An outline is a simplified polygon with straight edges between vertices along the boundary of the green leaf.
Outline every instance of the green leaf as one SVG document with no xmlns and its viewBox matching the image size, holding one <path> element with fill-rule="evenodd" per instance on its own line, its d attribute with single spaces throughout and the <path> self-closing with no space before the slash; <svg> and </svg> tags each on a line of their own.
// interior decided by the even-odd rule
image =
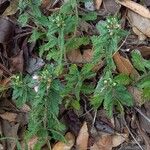
<svg viewBox="0 0 150 150">
<path fill-rule="evenodd" d="M 29 42 L 35 42 L 39 39 L 40 39 L 43 34 L 44 36 L 44 33 L 40 32 L 35 29 L 35 30 L 32 31 L 32 35 L 30 37 Z"/>
<path fill-rule="evenodd" d="M 66 42 L 65 46 L 67 51 L 78 49 L 81 45 L 85 45 L 89 44 L 89 38 L 87 37 L 76 37 L 71 39 L 70 39 Z"/>
<path fill-rule="evenodd" d="M 129 85 L 131 81 L 131 80 L 128 75 L 124 74 L 120 74 L 114 77 L 114 82 L 118 82 L 116 83 L 124 85 Z"/>
<path fill-rule="evenodd" d="M 146 72 L 145 67 L 143 61 L 144 60 L 140 53 L 141 52 L 134 50 L 136 51 L 133 51 L 131 52 L 132 60 L 134 67 L 140 71 Z"/>
<path fill-rule="evenodd" d="M 87 12 L 86 14 L 85 12 L 82 16 L 82 20 L 83 19 L 86 21 L 93 21 L 97 19 L 97 13 L 95 12 Z"/>
<path fill-rule="evenodd" d="M 18 22 L 21 23 L 22 27 L 23 26 L 27 25 L 29 17 L 30 16 L 26 13 L 21 14 L 23 15 L 19 15 Z"/>
</svg>

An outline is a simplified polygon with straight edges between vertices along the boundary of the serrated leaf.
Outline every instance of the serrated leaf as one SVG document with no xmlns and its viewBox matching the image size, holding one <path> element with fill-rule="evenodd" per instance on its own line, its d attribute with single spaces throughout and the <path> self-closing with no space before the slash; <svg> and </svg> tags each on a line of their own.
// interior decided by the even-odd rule
<svg viewBox="0 0 150 150">
<path fill-rule="evenodd" d="M 85 45 L 89 44 L 89 38 L 87 37 L 76 37 L 71 39 L 70 39 L 66 42 L 65 47 L 66 45 L 66 50 L 68 51 L 78 49 L 81 45 Z"/>
<path fill-rule="evenodd" d="M 86 21 L 93 21 L 97 19 L 97 13 L 95 12 L 89 12 L 84 14 L 83 13 L 82 19 L 84 19 Z"/>
<path fill-rule="evenodd" d="M 114 77 L 114 81 L 118 83 L 118 84 L 127 85 L 131 82 L 131 80 L 128 75 L 124 74 L 120 74 Z"/>
<path fill-rule="evenodd" d="M 144 63 L 141 62 L 143 62 L 143 58 L 140 53 L 141 52 L 136 51 L 132 51 L 131 56 L 132 54 L 132 60 L 133 64 L 137 70 L 138 69 L 140 71 L 146 72 L 145 68 Z"/>
</svg>

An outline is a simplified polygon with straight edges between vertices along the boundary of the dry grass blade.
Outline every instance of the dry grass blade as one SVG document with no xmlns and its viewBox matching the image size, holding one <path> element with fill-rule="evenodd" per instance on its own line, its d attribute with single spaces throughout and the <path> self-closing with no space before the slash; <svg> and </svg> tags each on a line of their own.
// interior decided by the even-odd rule
<svg viewBox="0 0 150 150">
<path fill-rule="evenodd" d="M 132 10 L 142 16 L 150 19 L 150 13 L 149 9 L 148 9 L 141 5 L 133 1 L 129 0 L 118 0 L 117 2 L 122 5 Z"/>
</svg>

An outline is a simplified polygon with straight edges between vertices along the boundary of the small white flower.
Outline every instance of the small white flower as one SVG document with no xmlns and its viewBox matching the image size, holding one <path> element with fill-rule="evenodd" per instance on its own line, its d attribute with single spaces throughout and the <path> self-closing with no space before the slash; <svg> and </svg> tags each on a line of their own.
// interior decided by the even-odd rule
<svg viewBox="0 0 150 150">
<path fill-rule="evenodd" d="M 117 83 L 116 84 L 114 81 L 113 86 L 116 86 Z"/>
<path fill-rule="evenodd" d="M 104 80 L 104 84 L 107 84 L 109 82 L 106 80 Z"/>
<path fill-rule="evenodd" d="M 31 77 L 35 80 L 38 80 L 39 78 L 39 76 L 37 75 L 33 75 L 33 77 Z"/>
<path fill-rule="evenodd" d="M 38 92 L 39 86 L 35 86 L 34 88 L 35 92 Z"/>
</svg>

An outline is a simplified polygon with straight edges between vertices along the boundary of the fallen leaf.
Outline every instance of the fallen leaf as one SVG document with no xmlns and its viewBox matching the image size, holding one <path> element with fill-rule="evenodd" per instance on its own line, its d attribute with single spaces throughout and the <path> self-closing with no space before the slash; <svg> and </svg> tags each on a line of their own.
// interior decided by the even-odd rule
<svg viewBox="0 0 150 150">
<path fill-rule="evenodd" d="M 76 49 L 78 50 L 73 50 L 67 53 L 67 57 L 70 62 L 73 63 L 82 63 L 83 61 L 83 60 L 80 50 Z"/>
<path fill-rule="evenodd" d="M 100 137 L 99 138 L 90 149 L 91 150 L 112 150 L 112 139 L 111 135 L 106 134 L 104 135 L 103 135 Z"/>
<path fill-rule="evenodd" d="M 28 141 L 27 146 L 28 144 L 28 149 L 31 150 L 35 149 L 34 148 L 34 147 L 38 141 L 38 137 L 36 136 L 33 137 Z"/>
<path fill-rule="evenodd" d="M 138 73 L 134 68 L 130 61 L 119 54 L 119 52 L 116 52 L 113 57 L 115 63 L 119 72 L 125 74 L 129 75 L 133 75 L 135 77 L 139 77 L 139 74 Z"/>
<path fill-rule="evenodd" d="M 13 15 L 17 12 L 18 8 L 19 0 L 11 0 L 10 3 L 9 7 L 6 7 L 8 8 L 4 11 L 3 16 Z"/>
<path fill-rule="evenodd" d="M 150 55 L 150 47 L 146 46 L 140 46 L 142 47 L 138 47 L 138 49 L 141 53 L 142 56 L 147 58 L 148 57 L 149 59 Z"/>
<path fill-rule="evenodd" d="M 75 142 L 75 138 L 73 134 L 69 132 L 67 134 L 66 132 L 65 138 L 67 143 L 60 142 L 56 143 L 52 149 L 53 150 L 71 150 L 71 149 L 73 146 Z"/>
<path fill-rule="evenodd" d="M 122 5 L 128 8 L 142 16 L 146 18 L 149 18 L 150 20 L 150 13 L 149 9 L 148 9 L 141 5 L 133 1 L 129 0 L 118 0 L 117 2 Z"/>
<path fill-rule="evenodd" d="M 112 138 L 112 147 L 116 147 L 123 143 L 128 137 L 128 134 L 115 134 L 117 135 L 113 135 Z"/>
<path fill-rule="evenodd" d="M 16 122 L 16 120 L 17 114 L 15 113 L 10 112 L 6 112 L 2 114 L 0 114 L 0 116 L 1 118 L 10 122 Z"/>
<path fill-rule="evenodd" d="M 99 10 L 102 3 L 102 0 L 94 0 L 96 10 Z"/>
<path fill-rule="evenodd" d="M 116 134 L 114 135 L 106 134 L 107 133 L 103 134 L 100 138 L 99 136 L 97 142 L 93 143 L 95 144 L 89 149 L 92 150 L 112 150 L 113 147 L 116 147 L 123 143 L 127 138 L 129 136 L 126 134 Z"/>
<path fill-rule="evenodd" d="M 85 8 L 90 11 L 94 11 L 95 10 L 94 3 L 93 1 L 89 1 L 85 2 Z"/>
<path fill-rule="evenodd" d="M 150 106 L 150 103 L 148 102 L 144 102 L 146 103 L 142 106 L 140 106 L 142 107 L 138 110 L 142 112 L 141 113 L 139 113 L 138 114 L 138 118 L 140 125 L 140 126 L 145 133 L 146 133 L 146 132 L 150 134 L 150 130 L 149 126 L 150 124 L 149 120 L 145 119 L 143 116 L 144 115 L 145 116 L 149 118 L 150 114 L 150 108 L 149 110 Z M 143 114 L 142 116 L 141 114 L 142 113 Z"/>
<path fill-rule="evenodd" d="M 15 150 L 16 148 L 16 142 L 17 141 L 13 140 L 18 138 L 17 133 L 18 133 L 19 123 L 16 124 L 12 122 L 10 124 L 7 120 L 3 120 L 2 122 L 3 136 L 6 137 L 10 137 L 14 139 L 8 139 L 10 138 L 6 139 L 7 146 L 7 150 Z"/>
<path fill-rule="evenodd" d="M 10 3 L 10 1 L 8 0 L 0 0 L 0 15 L 4 14 L 3 13 L 9 5 Z"/>
<path fill-rule="evenodd" d="M 132 26 L 132 27 L 136 27 L 139 31 L 148 37 L 150 37 L 150 19 L 146 18 L 143 17 L 136 13 L 132 11 L 128 10 L 127 16 L 129 21 Z M 137 35 L 139 35 L 138 33 Z"/>
<path fill-rule="evenodd" d="M 136 87 L 130 86 L 129 85 L 128 90 L 132 95 L 134 99 L 135 105 L 137 106 L 141 106 L 143 104 L 142 95 L 142 91 L 141 91 Z"/>
<path fill-rule="evenodd" d="M 133 26 L 132 29 L 135 34 L 139 36 L 138 37 L 139 41 L 143 41 L 147 38 L 140 30 Z"/>
<path fill-rule="evenodd" d="M 19 73 L 17 72 L 22 73 L 24 68 L 24 64 L 23 51 L 21 50 L 17 55 L 11 58 L 10 59 L 11 69 L 10 67 L 11 72 L 15 73 Z"/>
<path fill-rule="evenodd" d="M 104 0 L 103 3 L 105 10 L 108 14 L 116 14 L 114 13 L 118 12 L 121 7 L 115 0 Z"/>
<path fill-rule="evenodd" d="M 3 43 L 1 44 L 6 43 L 7 43 L 11 40 L 12 40 L 14 32 L 14 25 L 8 18 L 4 17 L 0 17 L 0 43 Z"/>
<path fill-rule="evenodd" d="M 41 7 L 44 8 L 45 8 L 49 5 L 51 5 L 49 4 L 53 1 L 51 0 L 42 0 Z"/>
<path fill-rule="evenodd" d="M 44 66 L 45 63 L 43 59 L 42 58 L 38 58 L 37 56 L 37 58 L 29 57 L 28 59 L 28 63 L 26 67 L 26 71 L 30 74 L 32 74 L 36 71 L 40 69 Z"/>
<path fill-rule="evenodd" d="M 87 124 L 88 123 L 84 122 L 82 127 L 81 128 L 78 136 L 76 142 L 76 146 L 78 150 L 87 150 L 89 136 Z"/>
</svg>

